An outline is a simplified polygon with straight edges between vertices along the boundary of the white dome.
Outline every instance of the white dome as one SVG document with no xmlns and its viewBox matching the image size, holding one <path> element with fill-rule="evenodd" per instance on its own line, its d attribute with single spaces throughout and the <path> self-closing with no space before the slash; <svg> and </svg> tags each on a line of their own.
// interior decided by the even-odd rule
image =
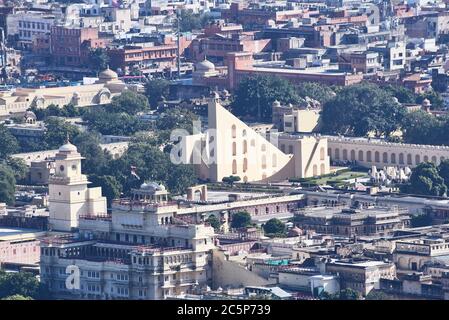
<svg viewBox="0 0 449 320">
<path fill-rule="evenodd" d="M 69 142 L 67 142 L 67 143 L 60 147 L 59 150 L 61 152 L 77 152 L 77 147 Z"/>
<path fill-rule="evenodd" d="M 99 78 L 102 80 L 113 80 L 118 79 L 118 74 L 112 70 L 108 68 L 101 72 L 100 71 Z"/>
<path fill-rule="evenodd" d="M 211 62 L 206 59 L 204 59 L 204 60 L 196 64 L 195 67 L 196 71 L 204 71 L 208 72 L 216 70 L 215 69 L 215 65 Z"/>
</svg>

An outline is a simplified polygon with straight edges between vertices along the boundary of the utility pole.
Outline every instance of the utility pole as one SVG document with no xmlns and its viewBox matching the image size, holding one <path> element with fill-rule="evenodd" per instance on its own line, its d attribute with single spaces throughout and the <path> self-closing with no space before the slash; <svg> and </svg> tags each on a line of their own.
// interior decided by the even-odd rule
<svg viewBox="0 0 449 320">
<path fill-rule="evenodd" d="M 180 79 L 181 77 L 181 66 L 180 57 L 181 53 L 180 46 L 180 32 L 181 34 L 180 27 L 180 11 L 178 8 L 176 12 L 177 28 L 177 78 Z"/>
</svg>

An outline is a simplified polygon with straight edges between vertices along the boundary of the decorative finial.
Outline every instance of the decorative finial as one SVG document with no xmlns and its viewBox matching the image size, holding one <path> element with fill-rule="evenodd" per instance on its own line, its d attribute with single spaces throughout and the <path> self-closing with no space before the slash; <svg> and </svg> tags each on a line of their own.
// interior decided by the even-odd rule
<svg viewBox="0 0 449 320">
<path fill-rule="evenodd" d="M 65 144 L 69 144 L 70 143 L 69 136 L 69 132 L 67 132 L 66 137 L 66 139 Z"/>
</svg>

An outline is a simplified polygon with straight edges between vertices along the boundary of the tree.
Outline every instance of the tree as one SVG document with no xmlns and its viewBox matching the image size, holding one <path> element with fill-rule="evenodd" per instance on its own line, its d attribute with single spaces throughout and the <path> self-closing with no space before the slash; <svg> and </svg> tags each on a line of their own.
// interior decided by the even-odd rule
<svg viewBox="0 0 449 320">
<path fill-rule="evenodd" d="M 109 167 L 109 174 L 115 176 L 122 185 L 125 193 L 132 188 L 138 188 L 143 181 L 158 181 L 163 183 L 169 189 L 171 193 L 175 194 L 183 192 L 186 188 L 195 184 L 197 180 L 195 173 L 191 165 L 175 165 L 170 160 L 170 156 L 161 151 L 158 146 L 141 142 L 139 143 L 131 143 L 124 155 L 120 158 L 112 161 Z M 130 167 L 136 167 L 137 173 L 140 179 L 136 179 L 130 172 Z"/>
<path fill-rule="evenodd" d="M 232 176 L 224 177 L 223 176 L 222 182 L 229 184 L 231 186 L 233 186 L 235 182 L 237 182 L 241 180 L 242 179 L 238 176 L 236 176 L 230 175 Z"/>
<path fill-rule="evenodd" d="M 107 167 L 112 159 L 111 155 L 106 151 L 103 150 L 100 145 L 101 140 L 99 134 L 95 132 L 90 131 L 78 134 L 73 140 L 73 144 L 77 146 L 78 151 L 85 159 L 82 160 L 83 173 L 91 174 L 102 175 L 107 171 Z"/>
<path fill-rule="evenodd" d="M 441 134 L 444 126 L 444 122 L 433 115 L 420 110 L 413 112 L 409 113 L 404 117 L 402 127 L 403 134 L 403 138 L 404 142 L 418 144 L 441 144 L 444 138 Z"/>
<path fill-rule="evenodd" d="M 289 103 L 296 104 L 304 100 L 298 95 L 297 90 L 288 80 L 276 76 L 266 75 L 255 75 L 243 79 L 239 84 L 235 92 L 235 98 L 232 104 L 232 112 L 238 116 L 249 116 L 257 119 L 260 121 L 271 121 L 272 113 L 272 103 L 276 100 L 286 104 Z"/>
<path fill-rule="evenodd" d="M 449 190 L 449 159 L 444 159 L 446 160 L 441 161 L 438 167 L 438 172 L 440 176 L 444 179 L 444 182 L 446 186 Z"/>
<path fill-rule="evenodd" d="M 73 140 L 79 133 L 80 135 L 80 130 L 75 126 L 67 122 L 63 119 L 61 119 L 54 117 L 49 117 L 45 122 L 46 131 L 44 137 L 44 142 L 48 149 L 57 149 L 62 145 L 66 143 L 68 137 Z"/>
<path fill-rule="evenodd" d="M 145 130 L 149 129 L 149 125 L 138 118 L 137 116 L 128 114 L 123 112 L 121 113 L 115 113 L 107 112 L 103 107 L 93 109 L 83 115 L 83 120 L 88 122 L 88 127 L 92 130 L 98 131 L 102 134 L 107 135 L 120 135 L 129 136 L 135 134 L 136 132 Z"/>
<path fill-rule="evenodd" d="M 358 291 L 348 288 L 341 290 L 339 294 L 338 300 L 359 300 L 361 297 L 360 293 Z"/>
<path fill-rule="evenodd" d="M 162 97 L 167 98 L 169 94 L 169 88 L 170 82 L 164 79 L 154 79 L 148 81 L 145 86 L 145 93 L 148 99 L 150 105 L 152 109 L 157 109 L 159 101 L 160 102 L 164 98 Z"/>
<path fill-rule="evenodd" d="M 409 89 L 405 87 L 397 85 L 393 85 L 389 84 L 381 87 L 383 89 L 390 93 L 390 95 L 397 98 L 400 103 L 411 103 L 411 104 L 416 102 L 417 95 Z"/>
<path fill-rule="evenodd" d="M 93 70 L 98 73 L 98 72 L 107 68 L 110 60 L 105 49 L 103 48 L 96 48 L 94 49 L 90 49 L 89 54 L 89 67 Z"/>
<path fill-rule="evenodd" d="M 15 200 L 15 192 L 16 180 L 13 172 L 9 166 L 2 164 L 0 164 L 0 202 L 3 202 L 9 205 L 13 204 Z"/>
<path fill-rule="evenodd" d="M 3 124 L 1 125 L 0 126 L 0 160 L 5 159 L 10 155 L 15 153 L 19 151 L 19 144 L 17 140 Z"/>
<path fill-rule="evenodd" d="M 389 136 L 391 133 L 400 128 L 403 119 L 406 113 L 406 109 L 394 100 L 390 93 L 373 84 L 363 83 L 342 88 L 333 99 L 324 104 L 322 113 L 323 129 L 324 132 L 334 134 L 341 134 L 357 136 L 364 136 L 371 132 L 378 136 Z"/>
<path fill-rule="evenodd" d="M 423 99 L 428 99 L 431 103 L 431 108 L 435 110 L 439 110 L 443 108 L 444 104 L 444 101 L 440 94 L 434 90 L 429 90 L 424 93 L 419 95 L 416 100 L 416 103 L 423 104 L 421 103 L 425 100 Z"/>
<path fill-rule="evenodd" d="M 215 215 L 211 215 L 207 218 L 206 222 L 210 224 L 215 230 L 219 230 L 221 225 L 220 221 Z"/>
<path fill-rule="evenodd" d="M 286 229 L 286 227 L 284 223 L 278 219 L 274 218 L 273 218 L 269 220 L 264 224 L 263 228 L 266 234 L 274 235 L 278 236 L 283 235 L 285 235 Z"/>
<path fill-rule="evenodd" d="M 439 175 L 438 170 L 433 163 L 429 162 L 423 162 L 416 166 L 412 171 L 409 182 L 409 185 L 406 186 L 406 190 L 410 193 L 427 195 L 436 196 L 442 196 L 446 194 L 447 188 L 444 182 L 444 179 Z"/>
<path fill-rule="evenodd" d="M 41 284 L 33 274 L 26 272 L 7 273 L 0 270 L 0 299 L 16 295 L 20 295 L 25 297 L 29 297 L 35 299 L 44 299 L 48 296 L 48 292 L 43 284 Z"/>
<path fill-rule="evenodd" d="M 24 160 L 22 159 L 9 157 L 6 161 L 6 163 L 12 171 L 16 180 L 17 181 L 21 181 L 25 179 L 27 175 L 28 171 L 28 168 Z"/>
<path fill-rule="evenodd" d="M 231 227 L 234 228 L 242 228 L 246 227 L 251 226 L 251 217 L 249 213 L 245 211 L 239 211 L 241 212 L 234 213 L 232 216 Z"/>
<path fill-rule="evenodd" d="M 387 294 L 382 291 L 378 290 L 371 290 L 366 297 L 366 300 L 390 300 L 390 298 Z"/>
<path fill-rule="evenodd" d="M 178 107 L 166 111 L 162 113 L 156 121 L 156 128 L 159 130 L 166 130 L 170 131 L 176 129 L 183 129 L 190 133 L 193 133 L 193 122 L 198 120 L 198 116 L 190 110 L 182 109 Z"/>
<path fill-rule="evenodd" d="M 108 207 L 110 207 L 114 199 L 118 199 L 120 197 L 122 186 L 117 179 L 113 176 L 107 175 L 100 176 L 93 174 L 95 175 L 89 175 L 89 180 L 92 184 L 92 187 L 101 187 L 103 196 L 105 196 L 107 200 Z"/>
<path fill-rule="evenodd" d="M 180 21 L 180 28 L 181 32 L 190 32 L 193 30 L 197 29 L 201 29 L 210 21 L 210 17 L 206 14 L 196 14 L 191 12 L 191 11 L 183 9 L 180 13 L 179 17 Z"/>
<path fill-rule="evenodd" d="M 118 96 L 113 97 L 108 111 L 117 112 L 124 112 L 128 114 L 134 115 L 140 112 L 145 111 L 149 109 L 149 105 L 148 100 L 145 96 L 134 92 L 129 90 L 125 90 Z"/>
<path fill-rule="evenodd" d="M 308 97 L 316 100 L 323 104 L 332 99 L 335 95 L 335 93 L 330 87 L 317 82 L 305 82 L 298 85 L 297 90 L 298 95 L 303 98 Z"/>
</svg>

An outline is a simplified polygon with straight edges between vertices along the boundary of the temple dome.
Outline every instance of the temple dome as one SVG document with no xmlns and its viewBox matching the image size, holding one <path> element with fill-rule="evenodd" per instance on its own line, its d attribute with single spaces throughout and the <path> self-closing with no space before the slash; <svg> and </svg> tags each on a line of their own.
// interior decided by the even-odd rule
<svg viewBox="0 0 449 320">
<path fill-rule="evenodd" d="M 200 71 L 205 72 L 215 71 L 215 65 L 211 62 L 209 61 L 205 58 L 204 60 L 196 64 L 195 67 L 196 71 Z"/>
<path fill-rule="evenodd" d="M 61 152 L 77 152 L 77 147 L 69 142 L 67 142 L 67 143 L 60 147 L 59 150 Z"/>
<path fill-rule="evenodd" d="M 108 68 L 99 73 L 99 79 L 105 81 L 115 80 L 118 79 L 118 74 L 112 70 Z"/>
</svg>

